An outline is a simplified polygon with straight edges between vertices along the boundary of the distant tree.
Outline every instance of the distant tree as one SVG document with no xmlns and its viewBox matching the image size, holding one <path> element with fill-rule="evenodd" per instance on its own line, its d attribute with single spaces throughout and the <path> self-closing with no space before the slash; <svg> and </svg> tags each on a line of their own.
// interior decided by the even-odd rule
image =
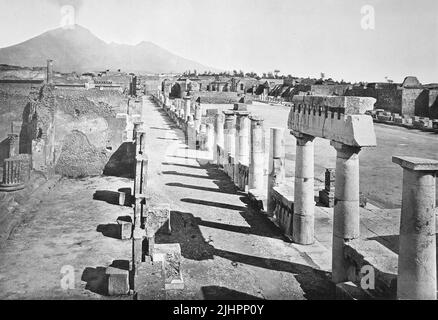
<svg viewBox="0 0 438 320">
<path fill-rule="evenodd" d="M 275 71 L 274 69 L 275 78 L 277 78 L 280 71 L 281 70 L 276 69 Z"/>
<path fill-rule="evenodd" d="M 274 77 L 274 76 L 272 72 L 268 72 L 268 77 L 269 79 L 273 79 Z"/>
<path fill-rule="evenodd" d="M 267 78 L 267 74 L 265 73 L 261 74 L 263 75 L 263 78 Z"/>
<path fill-rule="evenodd" d="M 323 79 L 325 78 L 325 73 L 321 72 L 320 74 L 320 78 Z"/>
</svg>

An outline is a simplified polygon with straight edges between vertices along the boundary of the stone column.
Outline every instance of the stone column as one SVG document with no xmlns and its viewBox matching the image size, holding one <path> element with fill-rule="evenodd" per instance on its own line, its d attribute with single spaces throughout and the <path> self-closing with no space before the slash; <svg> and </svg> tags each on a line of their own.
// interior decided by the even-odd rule
<svg viewBox="0 0 438 320">
<path fill-rule="evenodd" d="M 284 135 L 284 128 L 270 128 L 270 143 L 269 162 L 269 166 L 267 201 L 267 212 L 268 216 L 273 216 L 274 209 L 274 204 L 272 201 L 272 195 L 273 187 L 279 186 L 283 182 L 285 178 L 284 164 L 285 158 Z"/>
<path fill-rule="evenodd" d="M 293 241 L 299 244 L 307 245 L 314 243 L 314 210 L 315 206 L 314 195 L 314 145 L 313 141 L 315 137 L 299 133 L 292 132 L 296 139 L 296 152 L 295 171 L 294 194 L 294 200 L 293 229 L 292 233 Z"/>
<path fill-rule="evenodd" d="M 235 148 L 236 152 L 235 157 L 234 181 L 237 186 L 240 186 L 239 167 L 239 162 L 243 165 L 248 165 L 249 161 L 249 121 L 248 117 L 250 112 L 244 111 L 236 111 L 236 125 Z"/>
<path fill-rule="evenodd" d="M 208 123 L 206 129 L 206 133 L 207 137 L 206 142 L 206 148 L 208 152 L 208 158 L 211 159 L 213 158 L 214 142 L 215 135 L 214 130 L 214 126 L 212 123 Z"/>
<path fill-rule="evenodd" d="M 10 133 L 12 134 L 8 134 L 9 148 L 9 158 L 13 157 L 18 154 L 19 154 L 19 139 L 18 134 Z"/>
<path fill-rule="evenodd" d="M 264 135 L 263 122 L 264 120 L 260 117 L 253 115 L 250 116 L 251 124 L 251 148 L 250 153 L 249 176 L 248 189 L 262 190 L 264 186 L 264 148 L 265 150 L 264 141 Z"/>
<path fill-rule="evenodd" d="M 190 96 L 186 96 L 185 98 L 184 96 L 184 103 L 185 101 L 184 108 L 185 106 L 184 113 L 184 121 L 188 121 L 188 118 L 191 113 L 191 100 Z"/>
<path fill-rule="evenodd" d="M 229 167 L 228 169 L 229 160 L 228 160 L 230 156 L 234 156 L 235 152 L 235 116 L 233 111 L 225 110 L 227 111 L 223 111 L 223 112 L 225 116 L 224 131 L 224 155 L 225 159 L 224 164 L 224 169 L 225 167 L 227 174 Z"/>
<path fill-rule="evenodd" d="M 217 114 L 215 120 L 215 136 L 213 148 L 213 160 L 216 161 L 217 165 L 221 165 L 222 163 L 221 164 L 222 159 L 218 156 L 218 146 L 222 147 L 223 149 L 224 145 L 224 115 L 222 114 Z"/>
<path fill-rule="evenodd" d="M 195 106 L 195 114 L 194 118 L 196 131 L 199 131 L 200 129 L 202 117 L 202 111 L 200 103 L 196 103 Z"/>
<path fill-rule="evenodd" d="M 332 264 L 332 281 L 335 283 L 343 282 L 348 280 L 347 274 L 348 264 L 344 257 L 344 248 L 346 243 L 359 237 L 360 233 L 359 225 L 360 221 L 359 210 L 359 157 L 360 147 L 354 147 L 331 141 L 331 145 L 337 150 L 335 176 L 335 191 L 333 227 Z"/>
<path fill-rule="evenodd" d="M 402 205 L 401 212 L 399 245 L 397 291 L 397 298 L 415 300 L 437 300 L 436 257 L 436 219 L 435 215 L 436 195 L 436 183 L 435 178 L 438 171 L 438 161 L 434 160 L 408 157 L 395 157 L 391 161 L 400 165 L 403 169 Z"/>
</svg>

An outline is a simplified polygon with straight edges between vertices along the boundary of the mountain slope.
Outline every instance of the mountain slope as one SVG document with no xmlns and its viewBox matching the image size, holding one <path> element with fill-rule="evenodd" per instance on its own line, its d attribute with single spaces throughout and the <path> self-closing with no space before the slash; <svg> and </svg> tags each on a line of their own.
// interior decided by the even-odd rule
<svg viewBox="0 0 438 320">
<path fill-rule="evenodd" d="M 143 42 L 135 46 L 120 44 L 108 44 L 95 36 L 88 30 L 76 24 L 75 29 L 64 29 L 60 28 L 49 31 L 19 44 L 0 49 L 0 64 L 27 66 L 44 66 L 48 58 L 54 60 L 54 70 L 62 72 L 69 72 L 73 71 L 80 72 L 112 69 L 120 69 L 130 72 L 149 72 L 153 73 L 170 72 L 181 72 L 195 69 L 199 71 L 209 70 L 213 71 L 218 70 L 178 56 L 150 42 Z"/>
</svg>

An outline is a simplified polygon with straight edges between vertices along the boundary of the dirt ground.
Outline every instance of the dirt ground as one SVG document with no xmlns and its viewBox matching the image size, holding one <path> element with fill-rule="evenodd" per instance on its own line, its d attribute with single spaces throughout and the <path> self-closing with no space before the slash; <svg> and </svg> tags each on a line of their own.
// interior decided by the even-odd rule
<svg viewBox="0 0 438 320">
<path fill-rule="evenodd" d="M 172 210 L 171 217 L 172 235 L 158 234 L 156 243 L 180 243 L 182 251 L 182 271 L 185 284 L 185 290 L 167 292 L 167 298 L 196 299 L 322 299 L 333 298 L 333 288 L 327 270 L 321 270 L 299 246 L 284 241 L 279 231 L 258 214 L 248 208 L 246 196 L 237 190 L 226 175 L 215 167 L 198 160 L 203 155 L 187 149 L 182 132 L 174 127 L 161 110 L 151 102 L 146 105 L 145 120 L 147 128 L 149 164 L 148 195 L 152 204 L 170 203 Z M 28 213 L 24 222 L 0 250 L 0 299 L 107 299 L 105 292 L 105 268 L 111 265 L 122 264 L 129 260 L 131 253 L 131 241 L 116 239 L 116 219 L 120 216 L 133 215 L 130 207 L 118 205 L 117 191 L 121 188 L 132 188 L 133 180 L 122 177 L 102 176 L 73 180 L 63 178 L 41 203 Z M 74 269 L 74 288 L 64 289 L 61 285 L 65 270 Z"/>
</svg>

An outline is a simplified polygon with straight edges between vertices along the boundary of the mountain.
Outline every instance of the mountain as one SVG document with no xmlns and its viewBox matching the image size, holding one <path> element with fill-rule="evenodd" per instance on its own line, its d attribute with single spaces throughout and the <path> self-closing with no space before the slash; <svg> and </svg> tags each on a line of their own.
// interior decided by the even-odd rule
<svg viewBox="0 0 438 320">
<path fill-rule="evenodd" d="M 183 72 L 187 70 L 208 71 L 217 71 L 218 69 L 208 67 L 196 62 L 176 55 L 150 42 L 143 41 L 137 45 L 109 44 L 96 37 L 87 29 L 79 25 L 72 29 L 57 28 L 16 45 L 0 49 L 0 64 L 27 66 L 45 66 L 47 58 L 54 60 L 54 70 L 61 72 L 78 72 L 121 69 L 128 72 L 145 72 L 156 73 Z"/>
</svg>

